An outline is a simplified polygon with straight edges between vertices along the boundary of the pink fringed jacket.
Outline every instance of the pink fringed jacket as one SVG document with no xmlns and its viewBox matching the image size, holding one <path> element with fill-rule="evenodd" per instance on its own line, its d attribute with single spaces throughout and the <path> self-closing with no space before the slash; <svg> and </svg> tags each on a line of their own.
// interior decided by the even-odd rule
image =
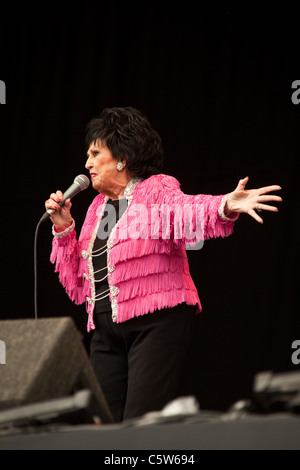
<svg viewBox="0 0 300 470">
<path fill-rule="evenodd" d="M 230 235 L 238 215 L 233 213 L 226 217 L 224 211 L 227 196 L 195 195 L 187 195 L 181 191 L 179 182 L 175 178 L 160 173 L 143 180 L 133 178 L 126 187 L 124 195 L 128 201 L 128 208 L 114 227 L 107 241 L 107 266 L 113 322 L 123 322 L 137 316 L 146 314 L 158 309 L 173 307 L 181 303 L 197 306 L 196 312 L 201 312 L 201 305 L 197 290 L 191 277 L 186 252 L 186 245 L 194 245 L 208 238 L 223 237 Z M 92 256 L 93 246 L 108 197 L 100 193 L 94 199 L 88 210 L 78 241 L 77 242 L 74 224 L 64 232 L 56 233 L 53 227 L 53 245 L 50 261 L 57 264 L 55 271 L 59 273 L 59 279 L 72 301 L 78 304 L 86 303 L 88 318 L 88 331 L 95 328 L 93 318 L 95 302 L 95 287 Z"/>
</svg>

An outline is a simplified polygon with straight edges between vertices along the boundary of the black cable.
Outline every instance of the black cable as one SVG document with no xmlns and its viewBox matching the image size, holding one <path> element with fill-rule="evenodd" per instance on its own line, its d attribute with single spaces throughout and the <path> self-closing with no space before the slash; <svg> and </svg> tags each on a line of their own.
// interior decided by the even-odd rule
<svg viewBox="0 0 300 470">
<path fill-rule="evenodd" d="M 35 319 L 38 319 L 38 304 L 37 285 L 37 246 L 38 232 L 40 225 L 42 222 L 42 220 L 40 220 L 37 225 L 36 227 L 34 239 L 34 309 Z"/>
</svg>

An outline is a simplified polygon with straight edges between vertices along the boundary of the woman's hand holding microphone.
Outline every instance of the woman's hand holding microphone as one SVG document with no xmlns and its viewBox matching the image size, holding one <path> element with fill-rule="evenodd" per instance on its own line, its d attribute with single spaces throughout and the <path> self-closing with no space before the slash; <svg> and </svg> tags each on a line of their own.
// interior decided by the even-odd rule
<svg viewBox="0 0 300 470">
<path fill-rule="evenodd" d="M 55 193 L 51 193 L 50 197 L 45 203 L 45 207 L 47 211 L 54 210 L 50 217 L 51 220 L 54 225 L 56 233 L 59 233 L 64 231 L 72 225 L 73 221 L 70 211 L 72 206 L 71 199 L 67 199 L 62 207 L 57 204 L 63 200 L 63 194 L 60 190 Z"/>
</svg>

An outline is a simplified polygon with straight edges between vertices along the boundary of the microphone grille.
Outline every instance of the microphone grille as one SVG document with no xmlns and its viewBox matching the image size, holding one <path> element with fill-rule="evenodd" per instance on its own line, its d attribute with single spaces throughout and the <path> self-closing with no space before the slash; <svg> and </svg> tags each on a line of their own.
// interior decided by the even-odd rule
<svg viewBox="0 0 300 470">
<path fill-rule="evenodd" d="M 74 179 L 74 183 L 76 183 L 80 186 L 81 190 L 83 190 L 87 189 L 90 183 L 90 182 L 89 178 L 85 175 L 81 174 L 83 175 L 79 175 Z"/>
</svg>

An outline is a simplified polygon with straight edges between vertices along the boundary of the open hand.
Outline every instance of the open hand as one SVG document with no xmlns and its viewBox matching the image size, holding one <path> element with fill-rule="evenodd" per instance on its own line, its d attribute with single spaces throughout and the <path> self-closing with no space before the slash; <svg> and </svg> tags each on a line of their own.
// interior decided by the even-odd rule
<svg viewBox="0 0 300 470">
<path fill-rule="evenodd" d="M 235 190 L 228 195 L 225 207 L 225 213 L 237 212 L 238 213 L 247 213 L 259 223 L 263 223 L 263 219 L 258 215 L 256 211 L 261 212 L 259 211 L 265 210 L 273 212 L 278 212 L 278 208 L 275 206 L 264 204 L 265 202 L 274 201 L 280 202 L 283 199 L 279 196 L 267 194 L 271 192 L 279 190 L 282 188 L 277 185 L 273 185 L 259 188 L 259 189 L 246 190 L 245 187 L 249 180 L 249 177 L 245 177 L 244 179 L 240 180 Z"/>
</svg>

